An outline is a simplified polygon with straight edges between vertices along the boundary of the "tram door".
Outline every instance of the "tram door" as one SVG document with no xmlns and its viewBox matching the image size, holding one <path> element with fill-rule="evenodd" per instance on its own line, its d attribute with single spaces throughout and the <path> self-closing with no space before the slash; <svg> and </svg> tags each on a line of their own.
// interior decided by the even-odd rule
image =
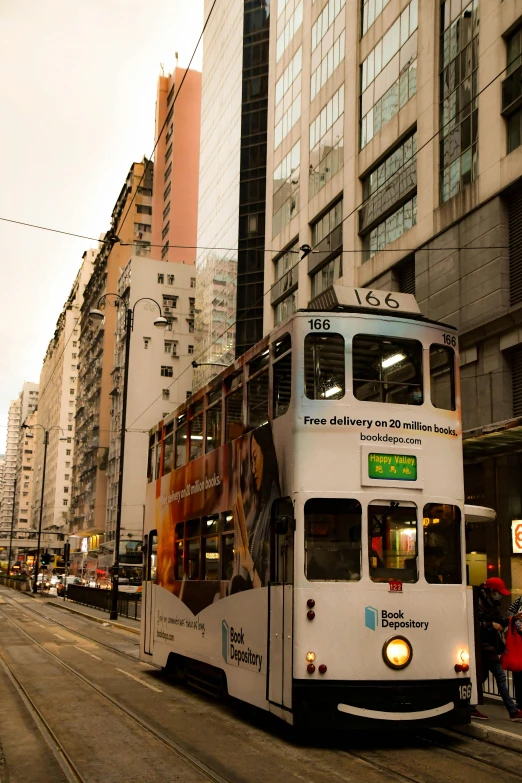
<svg viewBox="0 0 522 783">
<path fill-rule="evenodd" d="M 274 502 L 272 517 L 272 537 L 269 594 L 269 648 L 268 671 L 268 699 L 270 703 L 292 709 L 292 648 L 293 576 L 294 550 L 294 524 L 293 505 L 290 498 L 284 498 Z"/>
<path fill-rule="evenodd" d="M 144 633 L 144 653 L 152 656 L 153 650 L 153 633 L 154 611 L 154 595 L 153 586 L 156 580 L 157 544 L 157 532 L 152 530 L 146 543 L 146 549 L 147 557 L 145 567 L 145 579 L 143 584 L 142 603 L 142 610 L 144 613 L 143 625 Z"/>
</svg>

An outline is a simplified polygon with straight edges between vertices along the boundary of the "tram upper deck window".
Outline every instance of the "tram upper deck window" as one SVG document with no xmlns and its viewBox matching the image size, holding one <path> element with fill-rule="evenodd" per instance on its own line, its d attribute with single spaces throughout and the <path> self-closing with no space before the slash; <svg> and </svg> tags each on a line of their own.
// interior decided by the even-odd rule
<svg viewBox="0 0 522 783">
<path fill-rule="evenodd" d="M 417 548 L 417 507 L 401 505 L 393 501 L 388 504 L 369 504 L 368 509 L 370 576 L 373 582 L 387 582 L 391 579 L 396 579 L 406 583 L 418 582 Z"/>
<path fill-rule="evenodd" d="M 452 348 L 438 344 L 432 344 L 430 347 L 430 371 L 431 401 L 434 407 L 447 410 L 456 410 L 455 397 L 455 354 Z"/>
<path fill-rule="evenodd" d="M 189 459 L 192 460 L 196 459 L 202 455 L 203 451 L 203 413 L 200 412 L 196 415 L 192 414 L 192 417 L 190 421 L 190 452 Z"/>
<path fill-rule="evenodd" d="M 240 373 L 229 380 L 229 392 L 225 400 L 226 422 L 226 442 L 230 442 L 235 439 L 241 436 L 244 432 L 242 411 L 243 399 L 242 373 Z"/>
<path fill-rule="evenodd" d="M 357 400 L 366 401 L 419 405 L 423 403 L 422 345 L 420 341 L 369 335 L 356 335 L 353 340 L 353 392 Z"/>
<path fill-rule="evenodd" d="M 177 468 L 185 465 L 187 460 L 186 458 L 187 442 L 187 415 L 185 413 L 177 418 L 177 427 L 175 435 L 175 467 Z"/>
<path fill-rule="evenodd" d="M 316 498 L 307 501 L 304 508 L 305 528 L 305 575 L 309 581 L 359 581 L 361 574 L 361 505 L 357 500 L 332 498 Z"/>
<path fill-rule="evenodd" d="M 164 452 L 163 475 L 165 475 L 171 472 L 173 468 L 173 424 L 172 422 L 165 427 Z"/>
<path fill-rule="evenodd" d="M 426 581 L 431 584 L 460 584 L 462 580 L 461 555 L 461 513 L 459 507 L 451 505 L 430 503 L 424 507 L 423 516 L 424 572 Z"/>
<path fill-rule="evenodd" d="M 154 478 L 153 474 L 154 454 L 154 446 L 155 438 L 154 434 L 149 436 L 149 449 L 148 454 L 147 475 L 148 483 L 152 482 Z"/>
<path fill-rule="evenodd" d="M 221 394 L 221 387 L 209 393 L 207 401 L 208 407 L 206 413 L 206 429 L 205 452 L 208 453 L 218 448 L 221 444 L 221 429 L 222 417 Z"/>
<path fill-rule="evenodd" d="M 344 398 L 345 390 L 345 345 L 344 338 L 339 334 L 325 334 L 313 333 L 305 336 L 304 365 L 305 394 L 308 399 L 322 400 L 334 400 Z"/>
<path fill-rule="evenodd" d="M 274 419 L 286 413 L 289 407 L 291 399 L 292 370 L 291 351 L 291 338 L 290 334 L 286 334 L 272 343 L 273 359 L 273 417 Z"/>
<path fill-rule="evenodd" d="M 248 370 L 249 376 L 247 383 L 247 415 L 248 429 L 252 429 L 263 425 L 268 422 L 269 373 L 268 372 L 269 352 L 268 348 L 262 355 L 249 364 Z"/>
</svg>

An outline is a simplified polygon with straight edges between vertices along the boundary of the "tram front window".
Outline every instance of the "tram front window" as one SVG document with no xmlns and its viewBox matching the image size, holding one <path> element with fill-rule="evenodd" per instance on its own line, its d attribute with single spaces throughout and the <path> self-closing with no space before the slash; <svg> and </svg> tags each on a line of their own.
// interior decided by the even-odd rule
<svg viewBox="0 0 522 783">
<path fill-rule="evenodd" d="M 362 510 L 359 502 L 351 499 L 316 498 L 307 501 L 304 508 L 305 530 L 305 575 L 309 581 L 358 581 L 361 576 L 361 518 Z"/>
<path fill-rule="evenodd" d="M 319 400 L 335 400 L 343 398 L 345 394 L 345 345 L 344 338 L 339 334 L 314 334 L 305 336 L 304 369 L 305 394 L 308 399 Z"/>
<path fill-rule="evenodd" d="M 461 555 L 461 512 L 457 506 L 431 503 L 424 506 L 423 519 L 424 571 L 426 581 L 431 584 L 460 584 L 462 580 Z"/>
<path fill-rule="evenodd" d="M 396 501 L 392 501 L 386 504 L 370 504 L 368 508 L 370 576 L 373 582 L 387 582 L 391 579 L 399 580 L 405 583 L 413 583 L 418 581 L 417 548 L 417 518 L 416 507 L 412 506 L 401 505 Z"/>
<path fill-rule="evenodd" d="M 401 404 L 419 405 L 423 403 L 422 352 L 422 345 L 419 341 L 390 337 L 367 335 L 356 335 L 353 340 L 352 354 L 353 358 L 353 393 L 357 400 Z"/>
</svg>

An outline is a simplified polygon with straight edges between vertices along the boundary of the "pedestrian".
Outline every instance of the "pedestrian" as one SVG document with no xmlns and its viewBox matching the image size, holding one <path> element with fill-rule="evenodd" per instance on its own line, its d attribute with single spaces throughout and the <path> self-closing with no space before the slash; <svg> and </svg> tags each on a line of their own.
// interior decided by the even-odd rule
<svg viewBox="0 0 522 783">
<path fill-rule="evenodd" d="M 506 674 L 500 663 L 500 656 L 505 650 L 502 632 L 509 624 L 509 618 L 503 617 L 500 608 L 502 597 L 510 595 L 503 580 L 497 577 L 491 577 L 480 586 L 478 605 L 482 667 L 482 672 L 477 672 L 477 676 L 481 678 L 482 683 L 491 671 L 496 681 L 499 693 L 509 714 L 510 720 L 514 722 L 522 722 L 522 712 L 509 694 Z M 472 712 L 472 718 L 487 720 L 488 717 L 475 708 Z"/>
<path fill-rule="evenodd" d="M 515 627 L 517 632 L 522 636 L 522 595 L 513 601 L 508 611 L 508 617 L 515 617 Z M 522 671 L 517 672 L 512 672 L 512 676 L 513 680 L 516 700 L 518 709 L 522 710 Z"/>
</svg>

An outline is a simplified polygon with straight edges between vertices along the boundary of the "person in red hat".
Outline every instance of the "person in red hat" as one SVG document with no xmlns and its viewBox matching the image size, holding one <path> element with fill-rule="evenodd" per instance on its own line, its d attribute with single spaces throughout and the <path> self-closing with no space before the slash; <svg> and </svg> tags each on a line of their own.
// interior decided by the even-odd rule
<svg viewBox="0 0 522 783">
<path fill-rule="evenodd" d="M 482 659 L 482 682 L 486 679 L 490 671 L 493 675 L 496 681 L 499 693 L 509 713 L 510 720 L 517 722 L 522 722 L 522 712 L 509 694 L 506 675 L 500 663 L 500 656 L 505 649 L 502 633 L 503 628 L 508 626 L 510 620 L 503 617 L 500 608 L 502 597 L 511 595 L 503 580 L 498 577 L 491 577 L 481 586 L 479 596 L 479 613 L 480 639 Z M 487 716 L 476 709 L 472 712 L 472 717 L 487 720 Z"/>
</svg>

